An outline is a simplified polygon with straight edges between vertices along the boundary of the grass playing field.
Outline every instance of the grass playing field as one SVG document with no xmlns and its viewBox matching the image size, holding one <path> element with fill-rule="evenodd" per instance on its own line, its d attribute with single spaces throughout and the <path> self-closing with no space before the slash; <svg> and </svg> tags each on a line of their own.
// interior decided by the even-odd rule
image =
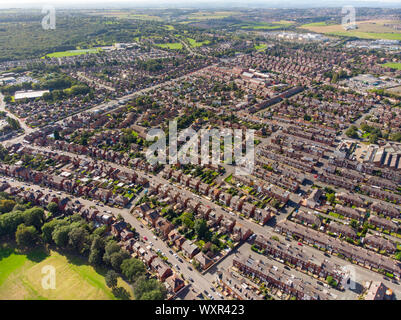
<svg viewBox="0 0 401 320">
<path fill-rule="evenodd" d="M 158 44 L 156 45 L 162 48 L 172 49 L 175 50 L 179 50 L 183 48 L 183 45 L 182 44 L 178 42 L 179 43 L 172 43 Z"/>
<path fill-rule="evenodd" d="M 259 45 L 255 45 L 255 49 L 257 50 L 261 50 L 259 51 L 266 49 L 267 48 L 267 44 L 261 44 Z"/>
<path fill-rule="evenodd" d="M 395 69 L 401 70 L 401 63 L 389 62 L 384 64 L 383 65 L 383 66 L 388 67 Z"/>
<path fill-rule="evenodd" d="M 199 47 L 204 45 L 205 44 L 209 44 L 210 42 L 209 40 L 201 41 L 203 42 L 198 42 L 194 39 L 190 38 L 187 38 L 188 41 L 191 47 Z"/>
<path fill-rule="evenodd" d="M 63 57 L 80 55 L 92 53 L 96 53 L 101 51 L 101 49 L 99 48 L 95 48 L 93 49 L 88 49 L 72 50 L 60 52 L 56 52 L 49 54 L 46 55 L 46 56 L 51 58 L 56 57 Z"/>
<path fill-rule="evenodd" d="M 12 247 L 3 245 L 0 249 L 0 300 L 41 300 L 45 299 L 56 300 L 114 300 L 116 299 L 111 290 L 106 285 L 103 271 L 97 271 L 80 257 L 75 257 L 65 256 L 53 251 L 46 253 L 42 250 L 37 249 L 27 254 L 19 252 Z M 47 290 L 42 287 L 42 268 L 49 265 L 56 269 L 56 289 L 49 289 Z M 132 295 L 132 291 L 129 285 L 120 278 L 117 285 L 124 288 Z"/>
</svg>

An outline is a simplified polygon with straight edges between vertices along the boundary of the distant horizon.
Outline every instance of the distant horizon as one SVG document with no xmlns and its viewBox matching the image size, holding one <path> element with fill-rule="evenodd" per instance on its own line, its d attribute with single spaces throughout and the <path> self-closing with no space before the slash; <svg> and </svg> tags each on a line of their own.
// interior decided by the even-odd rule
<svg viewBox="0 0 401 320">
<path fill-rule="evenodd" d="M 186 9 L 184 8 L 197 9 L 248 8 L 280 9 L 325 8 L 323 7 L 334 8 L 349 5 L 357 7 L 382 8 L 401 8 L 401 1 L 397 0 L 353 0 L 349 1 L 341 0 L 311 0 L 307 1 L 303 0 L 230 0 L 219 0 L 215 1 L 207 0 L 195 0 L 191 1 L 185 0 L 113 0 L 106 1 L 90 0 L 83 1 L 73 0 L 67 2 L 63 0 L 15 0 L 11 2 L 0 0 L 0 9 L 22 9 L 39 8 L 45 5 L 52 5 L 59 8 L 72 9 L 136 9 Z"/>
</svg>

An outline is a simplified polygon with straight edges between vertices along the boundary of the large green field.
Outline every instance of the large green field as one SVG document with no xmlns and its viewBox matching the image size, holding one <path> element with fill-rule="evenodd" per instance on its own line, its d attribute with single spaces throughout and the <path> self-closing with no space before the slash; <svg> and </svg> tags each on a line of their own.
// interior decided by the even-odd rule
<svg viewBox="0 0 401 320">
<path fill-rule="evenodd" d="M 59 52 L 56 52 L 49 54 L 46 55 L 46 57 L 51 57 L 49 58 L 58 57 L 63 57 L 80 55 L 93 53 L 97 53 L 101 51 L 101 49 L 99 48 L 92 48 L 94 49 L 89 49 L 71 50 Z"/>
<path fill-rule="evenodd" d="M 183 48 L 183 45 L 182 44 L 178 42 L 179 43 L 169 43 L 161 44 L 157 44 L 158 47 L 170 49 L 177 50 L 179 50 Z"/>
<path fill-rule="evenodd" d="M 383 65 L 383 66 L 395 69 L 401 70 L 401 63 L 389 62 L 384 64 Z"/>
<path fill-rule="evenodd" d="M 187 38 L 188 41 L 191 47 L 198 47 L 202 46 L 206 44 L 209 44 L 210 42 L 209 40 L 201 41 L 203 42 L 198 42 L 194 39 L 190 38 Z"/>
<path fill-rule="evenodd" d="M 62 255 L 54 251 L 47 253 L 42 250 L 37 249 L 27 254 L 18 252 L 18 250 L 10 246 L 2 246 L 0 249 L 0 300 L 41 300 L 45 299 L 56 300 L 113 300 L 117 299 L 106 285 L 103 271 L 97 271 L 82 258 Z M 45 266 L 53 266 L 56 271 L 56 289 L 44 289 L 42 286 L 42 268 Z M 118 282 L 118 287 L 124 287 L 132 295 L 132 291 L 129 285 L 120 278 Z"/>
</svg>

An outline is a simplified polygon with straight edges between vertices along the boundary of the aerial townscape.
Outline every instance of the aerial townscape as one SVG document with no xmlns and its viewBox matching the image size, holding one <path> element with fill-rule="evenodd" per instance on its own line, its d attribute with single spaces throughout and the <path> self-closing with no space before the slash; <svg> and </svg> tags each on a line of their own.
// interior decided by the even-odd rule
<svg viewBox="0 0 401 320">
<path fill-rule="evenodd" d="M 55 4 L 54 26 L 47 26 L 41 8 L 0 9 L 0 300 L 285 300 L 401 300 L 401 4 L 391 7 L 355 7 L 355 23 L 343 24 L 344 12 L 341 7 L 270 8 L 266 7 L 189 8 L 185 7 L 58 8 Z M 253 132 L 252 170 L 243 175 L 238 157 L 228 161 L 222 149 L 228 141 L 222 136 L 215 147 L 206 145 L 207 161 L 169 162 L 172 147 L 169 131 L 174 122 L 178 132 Z M 166 135 L 166 161 L 160 161 L 162 152 L 149 155 L 157 139 L 149 135 L 156 130 Z M 54 268 L 54 281 L 43 282 L 44 268 Z M 191 150 L 204 147 L 197 135 Z M 178 148 L 185 148 L 187 140 L 178 139 Z M 243 141 L 239 152 L 247 151 Z"/>
</svg>

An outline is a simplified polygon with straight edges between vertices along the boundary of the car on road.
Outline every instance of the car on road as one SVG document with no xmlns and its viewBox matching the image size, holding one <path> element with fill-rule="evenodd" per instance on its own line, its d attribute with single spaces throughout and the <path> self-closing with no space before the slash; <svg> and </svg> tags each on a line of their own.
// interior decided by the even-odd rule
<svg viewBox="0 0 401 320">
<path fill-rule="evenodd" d="M 143 238 L 146 242 L 148 239 L 145 235 Z"/>
<path fill-rule="evenodd" d="M 155 236 L 152 237 L 156 240 L 157 240 L 157 237 Z"/>
<path fill-rule="evenodd" d="M 317 281 L 317 284 L 321 285 L 322 287 L 323 285 L 323 283 L 321 281 Z"/>
<path fill-rule="evenodd" d="M 169 252 L 170 254 L 174 254 L 174 253 L 170 248 Z"/>
<path fill-rule="evenodd" d="M 218 293 L 217 294 L 218 296 L 223 299 L 224 298 L 222 294 Z"/>
<path fill-rule="evenodd" d="M 180 267 L 176 264 L 174 265 L 176 269 L 180 270 Z"/>
<path fill-rule="evenodd" d="M 284 269 L 289 270 L 291 270 L 291 268 L 287 266 L 284 266 Z"/>
<path fill-rule="evenodd" d="M 329 254 L 325 252 L 324 255 L 324 256 L 329 257 L 331 257 L 330 254 Z"/>
<path fill-rule="evenodd" d="M 190 280 L 188 281 L 194 282 L 193 278 L 191 277 L 187 278 Z"/>
<path fill-rule="evenodd" d="M 206 290 L 202 291 L 207 295 L 209 295 L 208 291 Z"/>
<path fill-rule="evenodd" d="M 211 289 L 214 293 L 216 291 L 214 287 L 211 287 Z"/>
<path fill-rule="evenodd" d="M 302 246 L 302 243 L 298 242 L 298 245 L 301 246 Z"/>
<path fill-rule="evenodd" d="M 192 271 L 193 271 L 192 267 L 191 266 L 187 266 L 187 268 Z"/>
<path fill-rule="evenodd" d="M 140 226 L 141 228 L 145 228 L 144 227 L 141 223 Z"/>
<path fill-rule="evenodd" d="M 214 300 L 213 296 L 210 294 L 207 296 L 212 300 Z"/>
</svg>

